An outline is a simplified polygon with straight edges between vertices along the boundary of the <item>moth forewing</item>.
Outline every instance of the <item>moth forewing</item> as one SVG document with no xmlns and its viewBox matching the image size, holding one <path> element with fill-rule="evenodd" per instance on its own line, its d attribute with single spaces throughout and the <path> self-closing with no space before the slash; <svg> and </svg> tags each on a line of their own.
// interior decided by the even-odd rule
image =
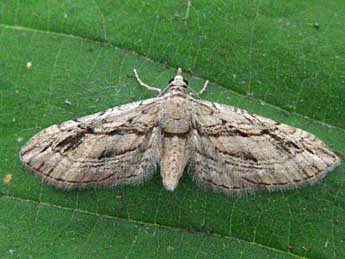
<svg viewBox="0 0 345 259">
<path fill-rule="evenodd" d="M 251 193 L 260 190 L 274 191 L 298 187 L 319 182 L 327 173 L 338 165 L 340 160 L 322 141 L 310 133 L 248 112 L 235 107 L 196 99 L 187 94 L 188 82 L 183 78 L 181 68 L 176 76 L 170 80 L 167 90 L 163 92 L 158 88 L 143 83 L 135 71 L 136 78 L 141 86 L 161 94 L 161 96 L 142 101 L 114 107 L 105 111 L 55 125 L 43 130 L 30 139 L 21 149 L 20 158 L 25 167 L 32 171 L 47 183 L 63 189 L 83 188 L 93 186 L 114 186 L 126 184 L 138 184 L 151 177 L 159 164 L 163 185 L 169 191 L 175 190 L 186 165 L 191 163 L 193 177 L 198 183 L 215 191 L 231 194 Z M 207 80 L 200 93 L 205 92 L 208 82 Z"/>
</svg>

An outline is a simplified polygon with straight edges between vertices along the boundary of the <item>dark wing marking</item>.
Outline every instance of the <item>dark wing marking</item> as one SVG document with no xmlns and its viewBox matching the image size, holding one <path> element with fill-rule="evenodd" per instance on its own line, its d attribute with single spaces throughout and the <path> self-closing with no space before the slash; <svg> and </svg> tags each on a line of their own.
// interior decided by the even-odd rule
<svg viewBox="0 0 345 259">
<path fill-rule="evenodd" d="M 194 100 L 194 128 L 192 133 L 191 144 L 193 151 L 192 163 L 195 171 L 194 175 L 197 181 L 217 191 L 228 193 L 241 193 L 252 192 L 260 189 L 272 191 L 272 190 L 293 188 L 298 186 L 317 182 L 323 178 L 327 173 L 338 165 L 340 160 L 320 139 L 307 132 L 248 112 L 235 107 L 199 100 Z"/>
<path fill-rule="evenodd" d="M 59 125 L 54 125 L 41 131 L 33 137 L 29 141 L 20 151 L 20 158 L 25 167 L 32 171 L 46 182 L 60 188 L 66 189 L 87 187 L 99 185 L 104 186 L 111 186 L 120 184 L 139 183 L 152 174 L 159 159 L 159 129 L 157 125 L 157 116 L 162 98 L 153 98 L 145 101 L 132 103 L 112 108 L 108 110 L 74 120 L 67 121 Z"/>
</svg>

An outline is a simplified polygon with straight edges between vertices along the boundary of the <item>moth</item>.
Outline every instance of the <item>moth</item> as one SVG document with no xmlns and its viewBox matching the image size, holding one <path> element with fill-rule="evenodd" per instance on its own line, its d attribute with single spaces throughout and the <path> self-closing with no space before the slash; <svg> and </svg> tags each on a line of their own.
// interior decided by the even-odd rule
<svg viewBox="0 0 345 259">
<path fill-rule="evenodd" d="M 158 97 L 114 107 L 95 114 L 48 127 L 31 138 L 20 150 L 20 159 L 26 168 L 33 172 L 45 182 L 58 188 L 69 189 L 97 186 L 109 187 L 121 185 L 142 183 L 151 177 L 159 164 L 163 185 L 167 191 L 175 191 L 187 164 L 191 166 L 191 173 L 194 181 L 215 191 L 227 194 L 237 194 L 250 193 L 260 190 L 274 191 L 288 189 L 316 183 L 339 164 L 340 160 L 321 140 L 306 131 L 274 121 L 235 107 L 194 98 L 195 94 L 187 93 L 189 83 L 182 77 L 182 70 L 179 68 L 175 77 L 170 80 L 167 88 L 163 90 L 145 84 L 134 69 L 136 78 L 140 85 L 148 89 L 159 93 Z M 208 81 L 206 81 L 199 95 L 205 91 Z"/>
</svg>

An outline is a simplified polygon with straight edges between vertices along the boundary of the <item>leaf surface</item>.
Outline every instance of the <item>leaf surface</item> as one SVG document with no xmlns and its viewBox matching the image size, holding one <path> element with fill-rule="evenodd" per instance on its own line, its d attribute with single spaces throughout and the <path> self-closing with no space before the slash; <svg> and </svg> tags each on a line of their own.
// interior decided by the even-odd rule
<svg viewBox="0 0 345 259">
<path fill-rule="evenodd" d="M 179 66 L 200 76 L 209 79 L 237 92 L 260 99 L 289 111 L 299 113 L 336 126 L 345 127 L 345 76 L 345 33 L 343 29 L 345 17 L 345 5 L 343 0 L 326 1 L 318 0 L 314 1 L 284 0 L 272 1 L 268 0 L 240 1 L 205 0 L 193 1 L 152 1 L 130 0 L 123 1 L 95 0 L 86 2 L 80 0 L 72 1 L 37 0 L 34 5 L 31 1 L 20 1 L 4 0 L 0 5 L 0 23 L 33 28 L 39 30 L 69 34 L 99 41 L 103 41 L 118 47 L 131 50 L 158 62 L 175 67 Z"/>
<path fill-rule="evenodd" d="M 345 258 L 345 197 L 344 193 L 345 181 L 343 165 L 327 176 L 321 184 L 298 190 L 276 193 L 262 193 L 241 197 L 227 197 L 197 188 L 186 171 L 176 192 L 170 193 L 163 189 L 159 173 L 143 186 L 127 187 L 111 190 L 98 189 L 76 192 L 62 192 L 43 184 L 22 168 L 18 158 L 19 149 L 33 134 L 50 125 L 96 112 L 113 106 L 154 96 L 154 94 L 138 86 L 133 76 L 132 69 L 136 68 L 146 83 L 163 88 L 176 70 L 162 65 L 165 61 L 172 66 L 182 65 L 187 69 L 191 56 L 198 60 L 200 55 L 208 55 L 210 61 L 192 68 L 197 75 L 210 79 L 211 83 L 203 98 L 209 100 L 237 106 L 278 121 L 302 128 L 318 136 L 343 157 L 345 152 L 345 129 L 331 126 L 276 107 L 228 89 L 225 84 L 228 73 L 218 74 L 214 64 L 225 72 L 226 62 L 201 48 L 197 56 L 193 39 L 186 38 L 181 44 L 174 43 L 179 37 L 178 31 L 199 33 L 189 23 L 203 2 L 193 4 L 188 21 L 180 20 L 182 11 L 177 18 L 162 7 L 144 2 L 127 2 L 115 7 L 106 1 L 90 7 L 77 1 L 72 4 L 40 1 L 35 5 L 22 6 L 22 2 L 5 1 L 1 4 L 0 33 L 0 188 L 0 256 L 7 258 L 27 257 L 40 258 L 50 258 L 52 254 L 60 258 L 83 258 L 92 254 L 91 258 L 124 257 L 133 258 L 144 257 L 199 258 L 292 258 L 296 257 L 319 258 Z M 343 114 L 328 112 L 329 109 L 343 110 L 342 102 L 333 104 L 329 99 L 323 106 L 324 117 L 313 117 L 341 126 L 334 118 L 341 119 Z M 179 23 L 171 36 L 171 46 L 161 39 L 161 23 L 166 24 L 167 31 L 175 22 Z M 262 84 L 261 89 L 276 100 L 289 99 L 287 94 L 282 96 L 282 90 L 275 90 L 268 84 Z M 311 103 L 322 102 L 323 94 L 316 94 L 311 90 L 311 101 L 304 100 L 302 105 L 316 114 L 319 110 L 310 107 Z M 193 89 L 201 89 L 204 80 L 186 74 Z M 142 40 L 142 49 L 136 49 L 129 43 L 141 38 L 140 34 L 146 36 Z M 144 17 L 157 17 L 164 20 L 152 24 L 143 22 Z M 291 87 L 299 82 L 296 78 L 290 78 L 285 87 Z M 126 28 L 136 21 L 144 30 Z M 213 3 L 206 10 L 215 15 L 217 11 Z M 210 27 L 218 25 L 211 19 L 203 21 Z M 242 14 L 247 13 L 245 4 L 238 4 Z M 284 12 L 297 12 L 292 3 Z M 290 95 L 303 96 L 302 92 L 294 89 Z M 126 26 L 118 22 L 126 22 L 116 16 L 128 17 Z M 299 66 L 293 66 L 289 73 L 293 75 Z M 255 66 L 251 68 L 256 75 L 260 69 Z M 239 27 L 235 30 L 239 33 L 246 28 Z M 153 61 L 149 60 L 141 54 L 148 55 Z M 185 10 L 185 2 L 179 8 Z M 199 16 L 204 17 L 204 12 L 200 11 Z M 283 71 L 279 70 L 276 75 L 280 76 Z M 225 11 L 220 10 L 220 15 L 225 15 Z M 305 75 L 309 79 L 315 79 L 310 75 Z M 64 255 L 58 253 L 62 250 L 66 251 Z M 158 15 L 162 11 L 166 16 Z M 190 51 L 186 51 L 186 43 Z"/>
</svg>

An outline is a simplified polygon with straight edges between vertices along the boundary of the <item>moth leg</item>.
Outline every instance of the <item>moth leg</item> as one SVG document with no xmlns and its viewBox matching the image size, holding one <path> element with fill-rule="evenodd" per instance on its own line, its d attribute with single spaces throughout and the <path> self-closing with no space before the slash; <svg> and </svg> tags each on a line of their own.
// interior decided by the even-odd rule
<svg viewBox="0 0 345 259">
<path fill-rule="evenodd" d="M 134 71 L 133 69 L 136 79 L 140 85 L 148 89 L 148 90 L 155 91 L 159 93 L 161 93 L 161 89 L 154 87 L 150 86 L 146 84 L 140 79 L 136 70 L 135 68 Z"/>
<path fill-rule="evenodd" d="M 198 93 L 198 95 L 201 95 L 206 89 L 209 83 L 209 82 L 210 81 L 206 80 L 202 88 Z"/>
</svg>

